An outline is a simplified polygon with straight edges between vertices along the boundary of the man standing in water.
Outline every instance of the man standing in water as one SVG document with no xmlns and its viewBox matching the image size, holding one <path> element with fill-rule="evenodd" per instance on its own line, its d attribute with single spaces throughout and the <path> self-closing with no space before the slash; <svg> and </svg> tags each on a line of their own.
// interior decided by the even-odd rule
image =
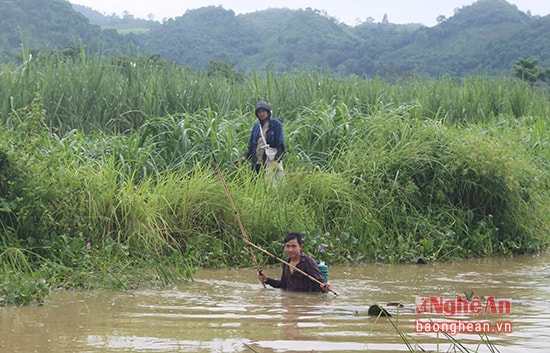
<svg viewBox="0 0 550 353">
<path fill-rule="evenodd" d="M 280 280 L 269 278 L 263 273 L 259 273 L 259 280 L 275 288 L 280 288 L 284 290 L 299 292 L 314 292 L 320 290 L 324 292 L 333 291 L 330 283 L 326 282 L 324 277 L 319 268 L 315 260 L 311 257 L 306 255 L 302 252 L 303 246 L 303 241 L 301 233 L 289 233 L 284 240 L 285 251 L 288 257 L 286 260 L 287 263 L 283 265 L 282 276 Z M 303 271 L 323 284 L 322 286 L 295 269 Z"/>
</svg>

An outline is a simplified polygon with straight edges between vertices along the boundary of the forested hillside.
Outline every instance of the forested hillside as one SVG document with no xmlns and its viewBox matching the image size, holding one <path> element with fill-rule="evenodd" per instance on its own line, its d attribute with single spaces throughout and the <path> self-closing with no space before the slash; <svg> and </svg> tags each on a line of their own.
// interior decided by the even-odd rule
<svg viewBox="0 0 550 353">
<path fill-rule="evenodd" d="M 381 57 L 381 61 L 392 67 L 396 67 L 401 71 L 417 71 L 431 76 L 444 73 L 457 76 L 461 76 L 474 73 L 483 73 L 498 74 L 503 71 L 510 70 L 514 62 L 520 57 L 538 57 L 550 66 L 550 46 L 545 47 L 535 44 L 544 41 L 549 42 L 544 34 L 531 31 L 538 26 L 546 27 L 547 33 L 550 29 L 550 17 L 540 18 L 534 18 L 518 10 L 516 6 L 510 4 L 504 0 L 479 0 L 474 5 L 464 7 L 455 13 L 452 18 L 444 19 L 436 26 L 432 28 L 422 28 L 415 32 L 412 41 L 390 53 L 386 53 Z"/>
<path fill-rule="evenodd" d="M 120 35 L 114 30 L 102 30 L 99 26 L 91 25 L 86 17 L 72 8 L 71 4 L 63 0 L 0 0 L 0 57 L 6 61 L 14 58 L 21 53 L 23 47 L 36 51 L 60 50 L 70 46 L 88 45 L 107 54 L 114 55 L 119 54 L 127 49 L 128 40 Z"/>
<path fill-rule="evenodd" d="M 462 76 L 480 73 L 495 75 L 511 73 L 513 64 L 520 58 L 537 59 L 542 67 L 550 67 L 550 16 L 531 16 L 504 0 L 479 0 L 473 4 L 456 10 L 451 18 L 439 18 L 438 26 L 428 27 L 416 24 L 406 25 L 369 21 L 353 26 L 340 23 L 326 13 L 310 8 L 297 10 L 271 9 L 248 14 L 237 15 L 231 10 L 216 5 L 193 10 L 162 23 L 150 20 L 136 19 L 128 14 L 121 18 L 114 15 L 105 16 L 82 6 L 72 7 L 66 0 L 0 0 L 0 11 L 3 19 L 0 25 L 0 53 L 5 61 L 15 59 L 23 44 L 36 51 L 60 50 L 68 46 L 83 45 L 92 50 L 100 50 L 102 55 L 125 55 L 137 48 L 140 54 L 146 56 L 157 55 L 176 64 L 203 70 L 214 60 L 233 64 L 235 69 L 247 73 L 268 68 L 278 71 L 290 71 L 316 67 L 337 73 L 387 77 L 399 77 L 410 75 L 433 77 L 441 75 Z M 76 9 L 87 15 L 89 19 L 75 10 Z"/>
</svg>

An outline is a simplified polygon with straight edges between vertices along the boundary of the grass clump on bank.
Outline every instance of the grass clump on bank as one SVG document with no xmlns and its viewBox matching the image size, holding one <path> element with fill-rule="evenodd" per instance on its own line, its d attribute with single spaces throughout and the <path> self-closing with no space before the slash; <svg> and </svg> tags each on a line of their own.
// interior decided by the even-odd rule
<svg viewBox="0 0 550 353">
<path fill-rule="evenodd" d="M 62 64 L 59 69 L 36 65 L 23 76 L 15 69 L 1 73 L 24 81 L 26 87 L 40 87 L 33 101 L 3 115 L 0 135 L 0 269 L 3 280 L 0 305 L 40 302 L 51 288 L 107 288 L 126 289 L 190 280 L 196 267 L 251 266 L 247 250 L 236 236 L 241 232 L 211 161 L 213 153 L 220 163 L 250 240 L 273 254 L 281 254 L 283 235 L 293 230 L 306 233 L 306 252 L 329 263 L 376 261 L 393 262 L 536 253 L 548 247 L 550 227 L 549 174 L 548 100 L 539 92 L 508 79 L 467 79 L 460 83 L 444 79 L 430 82 L 413 81 L 397 85 L 356 78 L 344 79 L 312 74 L 255 77 L 243 84 L 212 78 L 195 87 L 193 79 L 167 83 L 182 98 L 192 90 L 201 99 L 189 106 L 185 98 L 176 107 L 167 99 L 160 110 L 123 114 L 135 104 L 144 107 L 143 97 L 130 90 L 118 90 L 120 97 L 112 108 L 97 98 L 98 119 L 64 114 L 85 114 L 91 101 L 84 99 L 76 111 L 63 103 L 51 106 L 57 93 L 34 71 L 60 75 L 78 87 L 78 82 Z M 274 187 L 261 176 L 255 176 L 247 165 L 237 167 L 230 163 L 244 151 L 254 118 L 251 112 L 257 96 L 274 102 L 283 120 L 288 149 L 285 159 L 286 177 Z M 105 63 L 73 64 L 78 78 L 87 70 L 112 73 Z M 155 83 L 165 77 L 154 68 L 138 68 L 135 75 Z M 78 107 L 80 97 L 68 89 L 63 96 Z M 17 80 L 11 81 L 5 93 L 20 88 Z M 152 85 L 142 95 L 164 89 L 162 85 Z M 261 264 L 274 261 L 258 253 Z M 105 85 L 98 95 L 106 94 L 112 85 Z M 185 73 L 196 79 L 201 74 Z M 214 89 L 201 90 L 202 84 Z"/>
</svg>

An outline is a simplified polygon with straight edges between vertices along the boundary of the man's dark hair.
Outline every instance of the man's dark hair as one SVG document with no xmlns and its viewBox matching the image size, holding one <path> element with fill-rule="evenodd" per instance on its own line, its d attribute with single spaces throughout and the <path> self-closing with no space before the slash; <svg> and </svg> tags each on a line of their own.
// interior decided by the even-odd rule
<svg viewBox="0 0 550 353">
<path fill-rule="evenodd" d="M 291 240 L 294 239 L 296 239 L 299 245 L 302 245 L 303 241 L 302 234 L 297 232 L 291 232 L 286 236 L 284 240 L 284 244 L 285 244 Z"/>
</svg>

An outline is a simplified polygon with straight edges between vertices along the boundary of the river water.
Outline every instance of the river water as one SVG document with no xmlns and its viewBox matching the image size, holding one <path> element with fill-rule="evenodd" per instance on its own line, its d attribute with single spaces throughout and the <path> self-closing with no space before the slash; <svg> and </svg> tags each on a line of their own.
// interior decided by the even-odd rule
<svg viewBox="0 0 550 353">
<path fill-rule="evenodd" d="M 139 290 L 128 292 L 96 291 L 89 292 L 67 291 L 51 293 L 43 306 L 12 307 L 0 308 L 0 341 L 3 352 L 298 352 L 398 352 L 421 351 L 444 352 L 455 351 L 453 344 L 459 342 L 472 351 L 489 352 L 545 352 L 550 350 L 550 254 L 501 259 L 482 259 L 422 265 L 404 264 L 386 265 L 330 266 L 329 274 L 334 290 L 340 295 L 292 293 L 262 287 L 252 269 L 199 270 L 193 282 L 161 290 Z M 511 309 L 503 313 L 491 311 L 477 316 L 468 311 L 446 316 L 438 312 L 418 314 L 415 309 L 420 297 L 437 298 L 447 302 L 472 292 L 480 297 L 483 306 L 492 297 L 501 302 L 511 301 Z M 455 343 L 448 340 L 443 333 L 420 332 L 419 325 L 430 322 L 448 331 L 452 325 L 443 326 L 445 322 L 460 327 L 458 321 L 472 325 L 487 321 L 492 328 L 503 326 L 512 332 L 493 333 L 483 336 L 473 333 L 459 333 L 453 336 Z M 367 316 L 371 304 L 380 304 L 392 314 L 392 319 Z M 280 276 L 280 266 L 264 269 L 271 278 Z M 488 337 L 489 344 L 481 342 L 481 337 Z M 392 304 L 401 303 L 401 308 Z"/>
</svg>

